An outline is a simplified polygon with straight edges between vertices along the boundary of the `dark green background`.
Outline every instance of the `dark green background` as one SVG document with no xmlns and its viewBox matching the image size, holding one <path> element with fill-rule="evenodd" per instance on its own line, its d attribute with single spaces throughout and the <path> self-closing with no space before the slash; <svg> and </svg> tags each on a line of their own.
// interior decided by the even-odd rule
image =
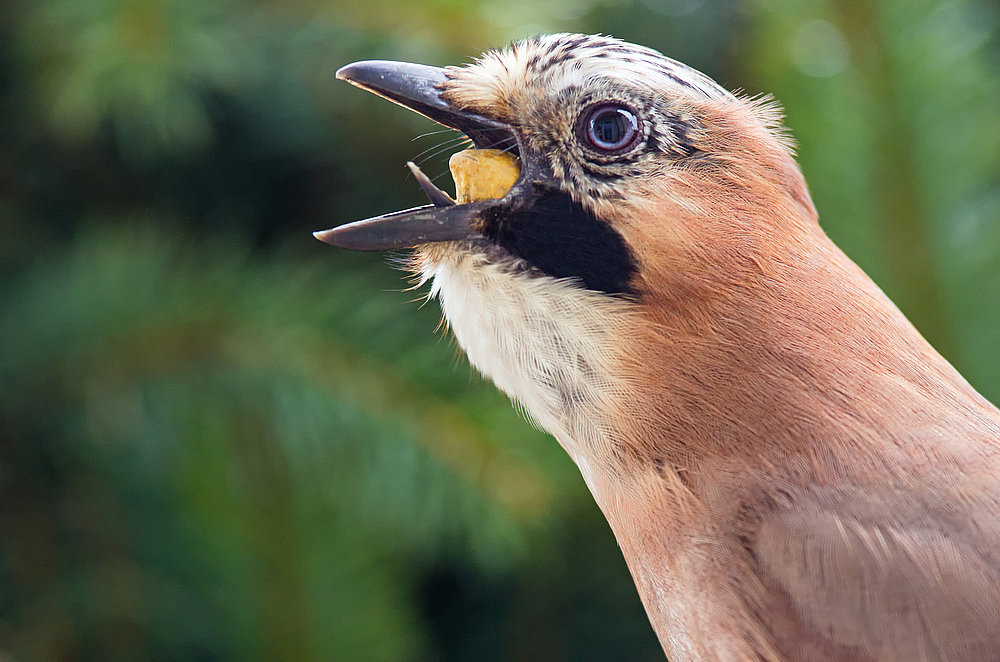
<svg viewBox="0 0 1000 662">
<path fill-rule="evenodd" d="M 825 229 L 866 269 L 935 345 L 991 400 L 1000 401 L 1000 14 L 995 2 L 927 0 L 516 0 L 282 0 L 5 0 L 0 6 L 0 659 L 13 661 L 142 660 L 662 660 L 614 540 L 571 463 L 554 441 L 524 423 L 504 397 L 474 374 L 446 334 L 435 330 L 440 313 L 378 255 L 353 254 L 316 243 L 310 231 L 423 202 L 403 163 L 416 157 L 432 177 L 446 172 L 448 140 L 432 123 L 333 79 L 338 66 L 365 57 L 457 64 L 520 35 L 561 30 L 601 32 L 652 46 L 750 95 L 773 94 L 784 106 Z"/>
</svg>

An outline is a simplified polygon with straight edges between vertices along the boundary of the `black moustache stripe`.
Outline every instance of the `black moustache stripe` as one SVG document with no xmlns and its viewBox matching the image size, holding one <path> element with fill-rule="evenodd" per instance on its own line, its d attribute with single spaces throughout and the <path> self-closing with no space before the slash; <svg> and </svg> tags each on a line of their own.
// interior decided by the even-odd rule
<svg viewBox="0 0 1000 662">
<path fill-rule="evenodd" d="M 513 210 L 497 209 L 492 217 L 487 219 L 484 231 L 485 236 L 515 256 L 524 260 L 554 278 L 576 278 L 588 289 L 609 294 L 632 296 L 636 294 L 631 282 L 638 269 L 637 260 L 622 236 L 609 225 L 599 219 L 564 192 L 544 192 L 529 207 Z"/>
</svg>

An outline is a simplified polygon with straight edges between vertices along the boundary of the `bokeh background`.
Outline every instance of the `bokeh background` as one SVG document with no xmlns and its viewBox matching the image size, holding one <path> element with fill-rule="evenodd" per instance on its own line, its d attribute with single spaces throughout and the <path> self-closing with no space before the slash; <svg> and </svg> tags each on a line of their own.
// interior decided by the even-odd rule
<svg viewBox="0 0 1000 662">
<path fill-rule="evenodd" d="M 751 95 L 771 93 L 783 104 L 825 229 L 879 283 L 935 345 L 991 400 L 1000 402 L 1000 6 L 983 0 L 320 0 L 4 0 L 0 5 L 0 661 L 160 660 L 662 660 L 615 542 L 575 470 L 554 441 L 523 422 L 508 401 L 476 375 L 438 324 L 437 304 L 424 305 L 384 256 L 348 253 L 315 242 L 310 231 L 424 202 L 404 163 L 415 158 L 431 176 L 445 173 L 454 133 L 333 79 L 338 66 L 374 57 L 450 65 L 528 34 L 556 31 L 601 32 L 651 46 Z"/>
</svg>

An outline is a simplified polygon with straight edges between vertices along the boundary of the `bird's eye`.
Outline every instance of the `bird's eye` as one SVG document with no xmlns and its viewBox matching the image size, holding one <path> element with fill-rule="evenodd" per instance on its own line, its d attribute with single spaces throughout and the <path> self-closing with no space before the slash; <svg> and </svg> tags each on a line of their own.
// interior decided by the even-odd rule
<svg viewBox="0 0 1000 662">
<path fill-rule="evenodd" d="M 603 104 L 591 109 L 583 115 L 583 126 L 579 127 L 587 143 L 591 146 L 603 152 L 612 153 L 620 153 L 633 146 L 640 135 L 639 121 L 635 113 L 623 106 L 616 104 Z"/>
</svg>

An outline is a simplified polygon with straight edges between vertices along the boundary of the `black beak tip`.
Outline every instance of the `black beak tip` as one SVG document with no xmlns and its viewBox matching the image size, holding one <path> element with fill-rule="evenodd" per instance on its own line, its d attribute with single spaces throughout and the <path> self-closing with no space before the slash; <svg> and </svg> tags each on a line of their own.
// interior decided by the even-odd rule
<svg viewBox="0 0 1000 662">
<path fill-rule="evenodd" d="M 351 73 L 356 73 L 359 64 L 364 64 L 361 62 L 355 62 L 341 67 L 336 71 L 335 76 L 337 80 L 350 81 L 354 79 Z"/>
<path fill-rule="evenodd" d="M 315 238 L 325 243 L 337 246 L 336 238 L 336 228 L 332 228 L 327 230 L 317 231 L 312 233 Z"/>
<path fill-rule="evenodd" d="M 315 238 L 327 244 L 340 248 L 361 251 L 379 251 L 402 247 L 406 247 L 406 235 L 399 232 L 392 232 L 393 228 L 386 228 L 379 226 L 377 221 L 370 220 L 344 224 L 330 229 L 313 232 Z"/>
</svg>

